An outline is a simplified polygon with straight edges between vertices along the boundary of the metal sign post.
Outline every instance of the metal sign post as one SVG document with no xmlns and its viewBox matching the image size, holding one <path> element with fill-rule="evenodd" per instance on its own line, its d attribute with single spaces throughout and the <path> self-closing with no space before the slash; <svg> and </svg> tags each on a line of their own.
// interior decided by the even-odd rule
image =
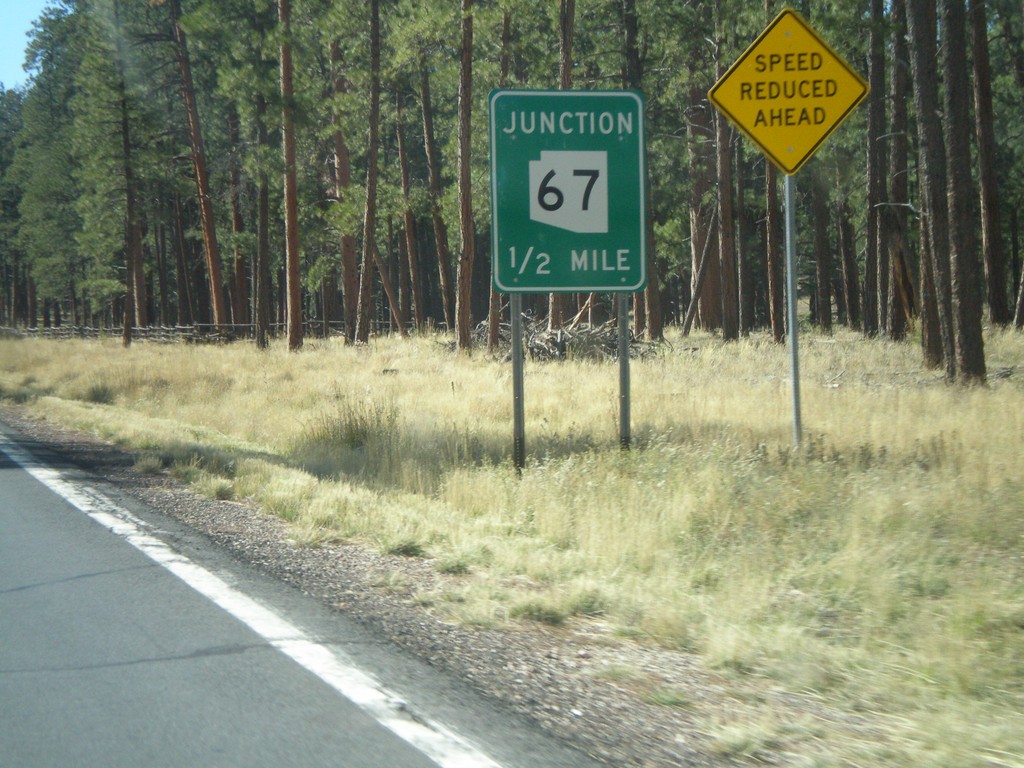
<svg viewBox="0 0 1024 768">
<path fill-rule="evenodd" d="M 510 299 L 511 331 L 512 335 L 511 348 L 513 379 L 513 462 L 518 473 L 524 468 L 526 455 L 525 442 L 524 387 L 524 374 L 523 370 L 524 356 L 522 333 L 522 294 L 511 294 Z"/>
<path fill-rule="evenodd" d="M 629 447 L 630 432 L 628 295 L 646 286 L 646 169 L 643 95 L 635 91 L 553 91 L 495 90 L 489 97 L 491 156 L 492 272 L 495 289 L 511 295 L 512 328 L 514 464 L 519 471 L 525 463 L 521 297 L 522 293 L 615 293 L 619 295 L 620 445 Z"/>
<path fill-rule="evenodd" d="M 797 289 L 796 229 L 795 216 L 795 183 L 793 175 L 785 175 L 785 227 L 787 286 L 788 341 L 791 361 L 792 399 L 794 430 L 794 445 L 799 447 L 802 437 L 798 342 Z"/>
<path fill-rule="evenodd" d="M 620 447 L 627 450 L 630 446 L 631 436 L 630 391 L 629 333 L 628 310 L 629 299 L 627 295 L 623 294 L 618 296 L 618 352 L 620 391 L 620 418 L 619 431 Z"/>
<path fill-rule="evenodd" d="M 795 197 L 793 175 L 808 161 L 831 134 L 867 95 L 869 85 L 818 34 L 796 11 L 786 8 L 776 17 L 709 91 L 709 100 L 753 141 L 767 158 L 785 174 L 785 205 L 788 325 L 793 397 L 794 441 L 798 446 L 801 438 L 797 303 Z"/>
</svg>

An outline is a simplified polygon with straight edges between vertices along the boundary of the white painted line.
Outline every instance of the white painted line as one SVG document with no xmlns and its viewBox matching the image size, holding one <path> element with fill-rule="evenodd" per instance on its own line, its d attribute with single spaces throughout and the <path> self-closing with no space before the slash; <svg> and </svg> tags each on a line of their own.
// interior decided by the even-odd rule
<svg viewBox="0 0 1024 768">
<path fill-rule="evenodd" d="M 398 736 L 425 754 L 442 768 L 502 768 L 497 763 L 449 729 L 409 711 L 406 704 L 367 673 L 357 668 L 346 655 L 317 642 L 281 616 L 232 587 L 210 571 L 195 563 L 146 530 L 151 527 L 97 490 L 69 481 L 60 471 L 43 464 L 0 433 L 0 450 L 38 481 L 105 528 L 121 537 L 196 591 L 245 624 L 274 647 L 322 680 Z"/>
</svg>

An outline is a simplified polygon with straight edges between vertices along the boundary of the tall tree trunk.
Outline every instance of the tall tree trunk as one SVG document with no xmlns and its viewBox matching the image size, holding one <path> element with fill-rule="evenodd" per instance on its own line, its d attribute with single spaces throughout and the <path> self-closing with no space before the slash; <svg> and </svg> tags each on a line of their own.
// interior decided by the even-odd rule
<svg viewBox="0 0 1024 768">
<path fill-rule="evenodd" d="M 424 133 L 424 145 L 428 168 L 428 182 L 431 205 L 431 212 L 438 263 L 440 287 L 445 321 L 449 329 L 455 329 L 454 287 L 450 259 L 450 253 L 447 230 L 441 211 L 441 195 L 440 164 L 433 123 L 433 112 L 429 78 L 425 57 L 421 57 L 419 68 L 420 78 L 420 94 Z"/>
<path fill-rule="evenodd" d="M 259 349 L 268 349 L 271 315 L 271 298 L 272 292 L 269 259 L 270 244 L 269 223 L 269 175 L 262 161 L 259 167 L 258 182 L 257 234 L 254 295 L 254 312 L 256 343 Z M 269 139 L 265 121 L 267 107 L 265 98 L 261 95 L 257 95 L 256 110 L 257 143 L 261 150 L 267 146 Z"/>
<path fill-rule="evenodd" d="M 355 236 L 345 232 L 340 239 L 341 280 L 345 333 L 346 342 L 354 341 L 358 322 L 359 264 Z M 336 107 L 332 112 L 333 136 L 335 197 L 340 201 L 345 199 L 351 186 L 351 163 L 349 149 L 341 128 L 342 116 Z M 343 64 L 341 48 L 339 42 L 332 42 L 330 52 L 331 60 L 334 70 L 333 91 L 336 99 L 348 92 L 349 85 L 341 70 Z"/>
<path fill-rule="evenodd" d="M 883 214 L 882 225 L 886 248 L 890 259 L 891 271 L 889 284 L 888 319 L 886 332 L 890 339 L 897 341 L 904 339 L 908 329 L 912 323 L 916 308 L 913 277 L 910 268 L 910 253 L 905 224 L 898 218 L 903 214 L 897 209 L 890 207 Z"/>
<path fill-rule="evenodd" d="M 207 276 L 202 257 L 201 245 L 194 246 L 190 244 L 190 256 L 189 261 L 191 268 L 190 278 L 192 295 L 195 301 L 194 316 L 197 325 L 212 325 L 211 306 Z"/>
<path fill-rule="evenodd" d="M 1020 224 L 1020 218 L 1016 208 L 1011 208 L 1009 212 L 1009 220 L 1008 224 L 1010 241 L 1010 261 L 1009 265 L 1011 285 L 1016 286 L 1019 282 L 1022 274 L 1021 261 Z"/>
<path fill-rule="evenodd" d="M 394 230 L 394 218 L 388 218 L 388 240 L 395 253 L 396 265 L 392 269 L 397 268 L 397 276 L 395 286 L 398 292 L 401 316 L 408 320 L 413 319 L 413 305 L 411 293 L 410 272 L 410 265 L 408 255 L 408 242 L 405 236 L 405 226 L 402 227 L 402 232 L 396 237 Z"/>
<path fill-rule="evenodd" d="M 572 88 L 573 49 L 575 26 L 575 0 L 559 0 L 559 89 L 568 90 Z M 548 331 L 552 331 L 562 327 L 564 320 L 564 297 L 557 293 L 549 293 Z"/>
<path fill-rule="evenodd" d="M 942 24 L 944 100 L 943 119 L 949 184 L 947 190 L 950 227 L 951 287 L 958 375 L 965 383 L 984 383 L 986 376 L 982 324 L 981 267 L 977 244 L 977 219 L 974 202 L 970 138 L 971 132 L 970 109 L 971 92 L 968 73 L 964 66 L 967 56 L 965 0 L 942 0 Z"/>
<path fill-rule="evenodd" d="M 1017 297 L 1014 316 L 1014 327 L 1018 330 L 1024 329 L 1024 269 L 1022 269 L 1017 292 Z"/>
<path fill-rule="evenodd" d="M 1024 329 L 1024 270 L 1021 266 L 1019 257 L 1020 253 L 1019 232 L 1019 216 L 1015 208 L 1011 212 L 1011 243 L 1012 269 L 1014 277 L 1013 284 L 1018 286 L 1015 306 L 1014 321 L 1014 327 L 1018 330 Z"/>
<path fill-rule="evenodd" d="M 338 270 L 333 265 L 321 279 L 320 290 L 321 320 L 322 338 L 329 338 L 331 333 L 331 324 L 340 319 L 340 306 L 338 288 Z"/>
<path fill-rule="evenodd" d="M 175 55 L 182 83 L 181 91 L 187 118 L 188 132 L 200 212 L 200 218 L 212 304 L 213 322 L 219 329 L 228 323 L 227 313 L 224 303 L 220 259 L 206 158 L 185 32 L 180 24 L 180 0 L 167 0 L 171 17 Z"/>
<path fill-rule="evenodd" d="M 907 0 L 908 35 L 914 86 L 914 95 L 918 132 L 918 174 L 922 200 L 923 221 L 928 249 L 925 255 L 929 265 L 922 267 L 922 273 L 931 275 L 932 284 L 923 296 L 934 297 L 942 355 L 941 363 L 944 367 L 947 380 L 952 381 L 956 379 L 956 365 L 952 309 L 949 222 L 946 195 L 946 156 L 941 130 L 942 118 L 939 110 L 936 44 L 935 5 L 927 0 Z M 925 363 L 933 364 L 932 352 L 925 348 Z"/>
<path fill-rule="evenodd" d="M 499 87 L 504 88 L 508 87 L 511 64 L 511 12 L 506 8 L 503 12 L 501 40 L 501 50 L 499 62 Z M 496 288 L 492 275 L 489 297 L 488 322 L 488 351 L 494 353 L 497 349 L 500 341 L 501 295 Z"/>
<path fill-rule="evenodd" d="M 27 274 L 28 266 L 20 258 L 15 261 L 15 278 L 16 282 L 15 293 L 15 316 L 17 320 L 21 322 L 22 326 L 27 328 L 29 326 L 28 313 L 28 285 Z M 132 314 L 126 311 L 125 314 L 129 319 Z"/>
<path fill-rule="evenodd" d="M 909 66 L 906 33 L 906 10 L 904 0 L 892 0 L 892 73 L 889 93 L 892 106 L 888 176 L 891 180 L 889 198 L 882 217 L 883 239 L 888 255 L 890 270 L 887 333 L 892 340 L 903 340 L 916 310 L 908 234 L 908 210 L 910 202 L 909 183 L 909 149 L 907 105 L 905 95 L 909 89 Z"/>
<path fill-rule="evenodd" d="M 159 314 L 158 321 L 161 326 L 167 326 L 169 322 L 169 306 L 167 262 L 166 225 L 162 223 L 153 227 L 154 239 L 154 247 L 157 263 L 157 280 L 159 295 L 158 310 Z"/>
<path fill-rule="evenodd" d="M 572 88 L 573 49 L 575 26 L 575 0 L 559 0 L 559 88 L 564 91 Z"/>
<path fill-rule="evenodd" d="M 1017 13 L 998 13 L 1001 29 L 1001 38 L 1008 51 L 1011 71 L 1017 88 L 1024 88 L 1024 42 L 1020 25 L 1022 21 Z"/>
<path fill-rule="evenodd" d="M 719 264 L 721 287 L 720 293 L 722 300 L 722 334 L 725 341 L 739 339 L 739 310 L 736 274 L 736 225 L 734 211 L 730 126 L 724 116 L 716 110 L 714 114 L 716 157 L 716 177 L 717 187 Z M 717 75 L 721 79 L 728 67 L 722 52 L 725 42 L 725 21 L 722 17 L 721 0 L 716 0 L 715 7 L 716 36 L 718 44 Z"/>
<path fill-rule="evenodd" d="M 288 313 L 287 272 L 286 265 L 276 268 L 276 279 L 275 283 L 276 289 L 276 297 L 274 303 L 274 310 L 275 324 L 280 327 L 286 328 L 288 320 Z"/>
<path fill-rule="evenodd" d="M 303 323 L 298 216 L 296 150 L 294 119 L 294 99 L 290 0 L 278 0 L 278 9 L 282 37 L 280 45 L 280 80 L 282 103 L 282 138 L 284 162 L 284 190 L 288 347 L 291 352 L 303 347 Z"/>
<path fill-rule="evenodd" d="M 355 340 L 360 343 L 368 343 L 372 314 L 372 286 L 374 278 L 373 268 L 376 251 L 377 200 L 380 105 L 380 57 L 379 0 L 370 0 L 370 101 L 368 121 L 366 200 L 364 214 L 360 286 Z"/>
<path fill-rule="evenodd" d="M 388 302 L 393 325 L 398 331 L 400 336 L 404 338 L 408 335 L 406 327 L 405 317 L 402 313 L 400 299 L 395 289 L 395 285 L 391 277 L 391 272 L 380 253 L 374 237 L 372 258 L 380 275 L 386 298 Z"/>
<path fill-rule="evenodd" d="M 883 201 L 885 197 L 885 160 L 886 156 L 885 119 L 886 80 L 884 39 L 885 29 L 884 0 L 870 0 L 869 65 L 869 85 L 867 126 L 867 200 L 864 269 L 864 313 L 863 330 L 866 335 L 874 337 L 885 324 L 880 318 L 885 303 L 879 298 L 884 290 L 883 283 L 887 283 L 887 272 L 883 281 L 884 268 L 879 235 Z"/>
<path fill-rule="evenodd" d="M 778 171 L 772 163 L 765 161 L 766 216 L 765 221 L 765 231 L 769 316 L 773 341 L 780 344 L 784 341 L 786 329 L 784 261 L 785 257 L 784 232 L 783 220 L 778 197 Z M 775 12 L 773 0 L 765 0 L 765 15 L 770 20 Z"/>
<path fill-rule="evenodd" d="M 461 0 L 462 33 L 458 109 L 459 120 L 458 129 L 458 187 L 461 250 L 457 271 L 456 313 L 457 345 L 460 350 L 469 350 L 472 346 L 472 321 L 471 312 L 472 280 L 475 257 L 475 232 L 472 203 L 471 146 L 473 24 L 473 0 Z"/>
<path fill-rule="evenodd" d="M 139 326 L 145 325 L 145 305 L 144 282 L 141 278 L 142 260 L 141 228 L 138 211 L 138 194 L 129 117 L 129 100 L 125 70 L 126 64 L 125 38 L 121 29 L 120 4 L 115 0 L 113 7 L 116 41 L 116 67 L 123 170 L 125 186 L 125 245 L 126 285 L 122 344 L 128 348 L 132 342 L 132 322 Z"/>
<path fill-rule="evenodd" d="M 1011 312 L 1007 296 L 1005 252 L 1001 229 L 996 144 L 994 132 L 995 121 L 993 113 L 992 80 L 989 54 L 987 14 L 985 0 L 970 0 L 970 12 L 974 82 L 975 127 L 978 149 L 978 166 L 980 192 L 982 247 L 985 270 L 990 322 L 999 325 L 1007 325 L 1011 320 Z"/>
<path fill-rule="evenodd" d="M 242 246 L 242 236 L 245 230 L 242 214 L 241 196 L 242 194 L 240 169 L 237 154 L 239 147 L 239 118 L 236 110 L 232 107 L 229 112 L 228 121 L 229 140 L 231 151 L 229 175 L 230 181 L 233 243 L 233 280 L 231 284 L 232 314 L 233 324 L 243 327 L 236 332 L 246 333 L 245 328 L 249 323 L 249 301 L 246 263 L 244 250 Z"/>
<path fill-rule="evenodd" d="M 741 336 L 747 337 L 756 325 L 757 298 L 755 266 L 763 266 L 763 260 L 754 245 L 757 241 L 757 220 L 759 215 L 746 203 L 746 186 L 749 177 L 750 165 L 744 163 L 744 154 L 740 148 L 740 144 L 734 141 L 735 172 L 738 227 L 737 256 L 737 279 L 739 299 L 739 329 Z"/>
<path fill-rule="evenodd" d="M 176 292 L 177 290 L 177 324 L 181 326 L 190 326 L 194 323 L 193 301 L 189 277 L 189 266 L 188 251 L 185 236 L 185 226 L 184 215 L 180 195 L 174 194 L 174 226 L 173 233 L 174 237 Z"/>
<path fill-rule="evenodd" d="M 689 216 L 691 240 L 691 272 L 692 300 L 695 304 L 699 325 L 707 330 L 720 329 L 722 308 L 721 293 L 720 262 L 718 257 L 717 204 L 714 191 L 716 159 L 712 151 L 714 132 L 713 116 L 703 88 L 691 90 L 687 126 L 688 165 L 692 184 L 689 205 Z M 702 258 L 705 253 L 715 256 L 706 260 Z M 704 278 L 698 281 L 698 275 Z"/>
<path fill-rule="evenodd" d="M 656 249 L 654 220 L 652 210 L 652 188 L 649 176 L 643 180 L 647 202 L 645 226 L 646 254 L 642 255 L 646 259 L 647 285 L 644 291 L 645 324 L 644 329 L 648 339 L 657 341 L 664 340 L 664 326 L 661 296 L 661 284 Z M 636 0 L 621 0 L 622 18 L 624 34 L 624 87 L 638 91 L 642 90 L 642 65 L 639 41 L 639 27 Z"/>
<path fill-rule="evenodd" d="M 32 328 L 38 328 L 38 298 L 37 287 L 31 273 L 31 265 L 26 265 L 26 284 L 27 290 L 28 308 L 27 319 L 28 317 L 27 327 Z"/>
<path fill-rule="evenodd" d="M 739 318 L 738 287 L 736 275 L 736 253 L 735 220 L 733 198 L 733 188 L 730 131 L 724 116 L 716 112 L 714 117 L 716 126 L 716 171 L 718 190 L 717 202 L 718 208 L 718 217 L 719 274 L 721 282 L 722 314 L 722 327 L 723 341 L 736 340 L 739 336 Z"/>
<path fill-rule="evenodd" d="M 702 230 L 704 234 L 700 254 L 693 252 L 692 259 L 693 269 L 691 294 L 682 329 L 683 336 L 688 336 L 699 306 L 700 298 L 707 275 L 709 266 L 712 261 L 717 262 L 717 258 L 712 258 L 713 254 L 717 254 L 716 242 L 710 225 L 706 229 Z M 698 230 L 693 229 L 695 220 L 699 213 L 695 214 L 691 207 L 691 229 L 694 233 Z M 696 248 L 695 240 L 696 234 L 692 234 L 691 239 L 691 247 Z M 710 224 L 714 223 L 717 216 L 717 212 L 713 212 Z"/>
<path fill-rule="evenodd" d="M 410 202 L 411 180 L 408 153 L 406 147 L 403 114 L 403 103 L 405 95 L 400 91 L 396 98 L 396 132 L 398 156 L 403 200 L 403 227 L 406 261 L 410 287 L 412 309 L 416 329 L 425 328 L 426 318 L 422 280 L 420 274 L 418 250 L 416 238 L 415 216 Z"/>
<path fill-rule="evenodd" d="M 9 325 L 13 327 L 14 324 L 11 315 L 11 298 L 10 294 L 11 284 L 9 272 L 10 268 L 8 264 L 0 262 L 0 324 Z"/>
<path fill-rule="evenodd" d="M 136 327 L 144 327 L 149 325 L 148 310 L 148 299 L 147 282 L 144 274 L 142 224 L 139 220 L 138 199 L 137 197 L 131 217 L 135 221 L 127 233 L 127 248 L 134 254 L 132 259 L 133 265 L 134 320 Z M 136 194 L 138 193 L 137 182 L 133 182 L 136 186 Z"/>
<path fill-rule="evenodd" d="M 829 216 L 828 191 L 819 167 L 815 167 L 810 170 L 812 185 L 811 193 L 814 225 L 814 241 L 816 288 L 816 315 L 819 328 L 826 333 L 832 333 L 832 313 L 831 286 L 833 261 L 828 232 Z"/>
<path fill-rule="evenodd" d="M 921 319 L 921 340 L 924 363 L 927 367 L 937 369 L 943 367 L 945 357 L 939 318 L 939 304 L 935 291 L 935 278 L 933 272 L 933 261 L 930 228 L 927 221 L 922 221 L 919 231 L 918 243 L 920 270 Z"/>
<path fill-rule="evenodd" d="M 14 323 L 12 309 L 13 299 L 11 292 L 13 287 L 10 272 L 10 265 L 0 261 L 0 324 L 6 324 L 13 327 Z"/>
<path fill-rule="evenodd" d="M 843 200 L 839 206 L 838 215 L 840 252 L 842 268 L 843 284 L 843 290 L 847 323 L 852 330 L 861 330 L 862 325 L 861 302 L 856 255 L 856 249 L 852 210 L 848 200 Z"/>
<path fill-rule="evenodd" d="M 1014 28 L 1013 19 L 1005 16 L 1001 18 L 1003 30 L 1003 37 L 1011 51 L 1012 69 L 1015 81 L 1018 88 L 1024 87 L 1024 44 L 1021 40 L 1020 32 Z M 1014 327 L 1018 330 L 1024 330 L 1024 268 L 1016 274 L 1013 283 L 1016 287 L 1016 298 L 1014 316 Z M 1011 213 L 1015 223 L 1011 228 L 1014 238 L 1013 244 L 1014 248 L 1013 253 L 1015 260 L 1018 253 L 1017 246 L 1017 213 L 1015 208 Z"/>
</svg>

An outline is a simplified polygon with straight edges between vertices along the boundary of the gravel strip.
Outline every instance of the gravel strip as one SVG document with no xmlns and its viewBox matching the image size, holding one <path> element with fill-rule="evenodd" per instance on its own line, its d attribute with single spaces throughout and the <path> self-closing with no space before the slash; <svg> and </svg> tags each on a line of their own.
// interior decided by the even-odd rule
<svg viewBox="0 0 1024 768">
<path fill-rule="evenodd" d="M 134 456 L 102 440 L 27 417 L 18 407 L 0 403 L 0 420 L 68 461 L 104 479 L 118 489 L 198 531 L 232 555 L 355 618 L 377 634 L 427 660 L 432 665 L 467 680 L 479 691 L 537 722 L 544 729 L 613 766 L 655 768 L 686 766 L 791 765 L 811 751 L 808 732 L 794 742 L 780 738 L 756 738 L 756 726 L 749 738 L 722 738 L 764 721 L 813 722 L 820 739 L 821 729 L 844 731 L 846 738 L 879 738 L 866 722 L 827 709 L 817 697 L 788 693 L 759 680 L 741 681 L 710 674 L 693 654 L 660 649 L 610 635 L 599 622 L 574 620 L 557 629 L 530 622 L 514 623 L 497 630 L 453 625 L 430 613 L 414 596 L 434 591 L 459 577 L 440 575 L 428 561 L 380 554 L 351 543 L 299 548 L 290 542 L 288 524 L 244 503 L 210 500 L 197 495 L 165 474 L 154 475 L 134 471 Z"/>
</svg>

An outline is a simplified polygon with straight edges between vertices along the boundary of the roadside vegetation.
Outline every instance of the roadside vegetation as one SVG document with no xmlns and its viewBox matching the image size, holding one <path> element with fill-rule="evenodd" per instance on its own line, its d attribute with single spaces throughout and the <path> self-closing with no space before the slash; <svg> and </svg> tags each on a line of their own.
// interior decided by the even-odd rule
<svg viewBox="0 0 1024 768">
<path fill-rule="evenodd" d="M 311 343 L 297 356 L 281 345 L 261 354 L 253 345 L 199 346 L 66 341 L 0 340 L 0 399 L 21 404 L 32 415 L 97 434 L 134 451 L 140 471 L 170 473 L 214 498 L 247 500 L 290 522 L 297 545 L 349 542 L 431 562 L 446 577 L 436 593 L 416 595 L 417 603 L 454 621 L 491 627 L 531 621 L 566 627 L 585 622 L 592 631 L 693 652 L 720 674 L 818 697 L 841 710 L 877 723 L 878 741 L 836 744 L 818 722 L 804 734 L 817 756 L 807 765 L 1024 766 L 1024 348 L 1012 330 L 987 334 L 988 386 L 956 388 L 921 368 L 919 348 L 841 332 L 803 337 L 804 441 L 794 449 L 787 352 L 761 334 L 727 345 L 711 335 L 675 336 L 658 356 L 633 362 L 633 451 L 617 448 L 617 376 L 614 364 L 578 360 L 526 365 L 527 468 L 518 477 L 511 465 L 511 374 L 509 364 L 493 357 L 449 354 L 443 337 L 386 338 L 358 348 L 333 341 Z M 799 723 L 730 724 L 720 739 L 723 752 L 738 754 Z M 670 706 L 686 706 L 672 691 L 654 692 Z"/>
</svg>

